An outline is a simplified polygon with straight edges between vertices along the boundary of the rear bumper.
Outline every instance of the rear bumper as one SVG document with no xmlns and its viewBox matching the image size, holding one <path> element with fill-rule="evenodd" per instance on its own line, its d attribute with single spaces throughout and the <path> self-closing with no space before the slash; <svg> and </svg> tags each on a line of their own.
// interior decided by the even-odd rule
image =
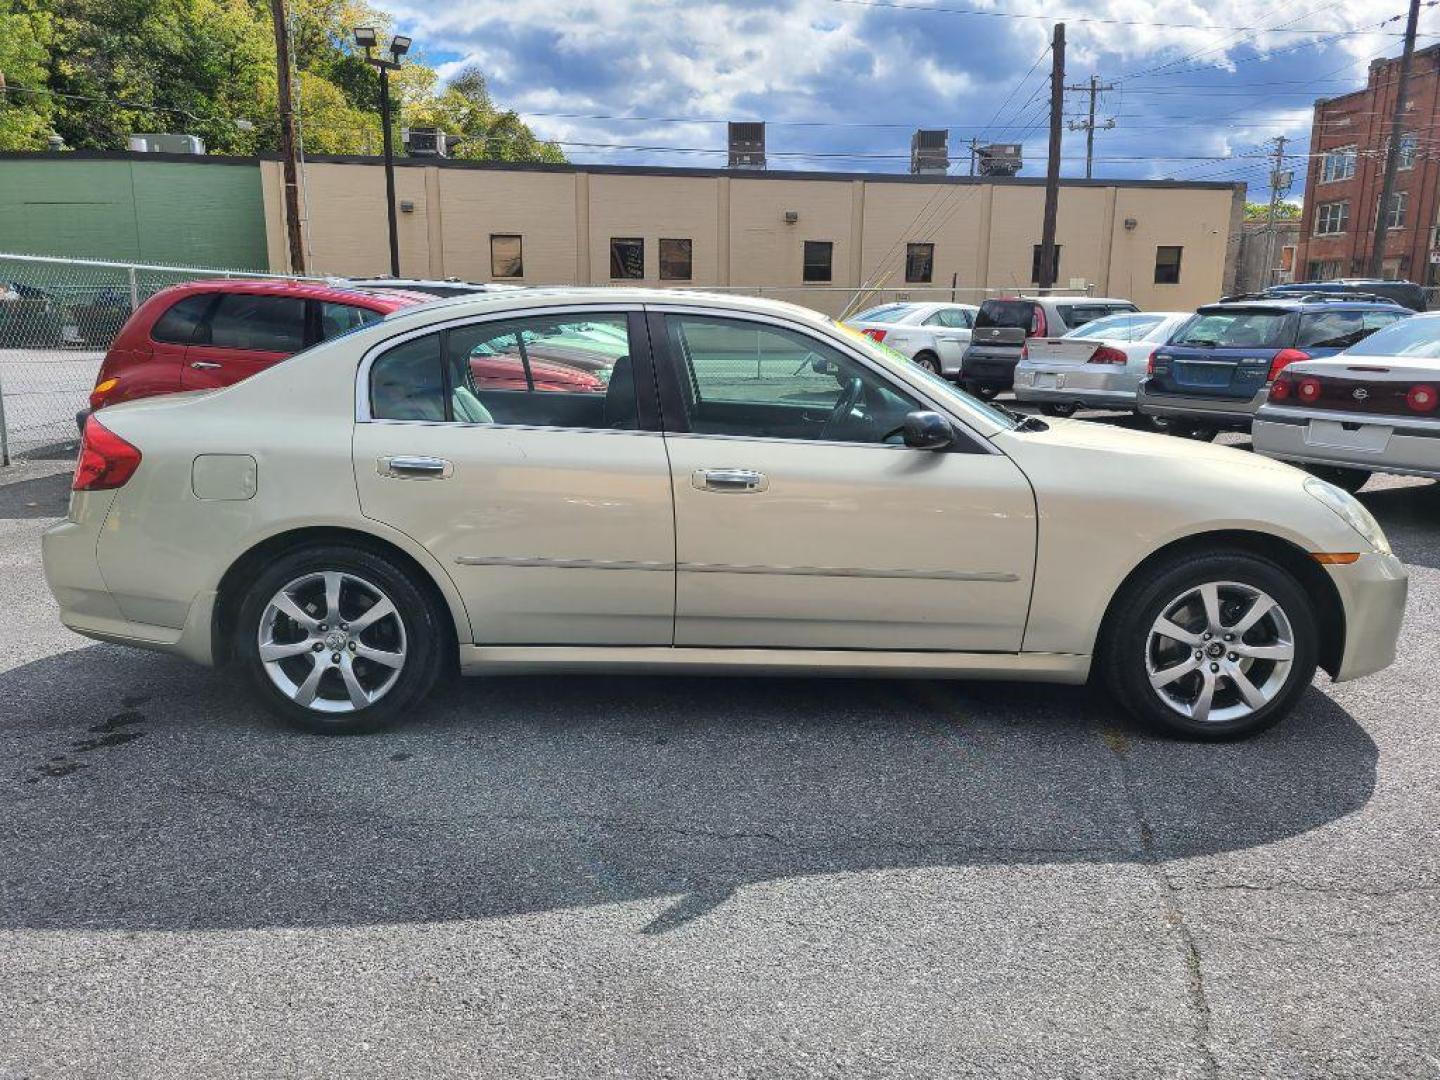
<svg viewBox="0 0 1440 1080">
<path fill-rule="evenodd" d="M 1362 677 L 1384 669 L 1394 661 L 1408 592 L 1408 579 L 1404 565 L 1394 555 L 1366 553 L 1355 563 L 1348 566 L 1337 565 L 1326 567 L 1340 594 L 1345 613 L 1345 641 L 1340 664 L 1333 681 L 1340 682 Z"/>
<path fill-rule="evenodd" d="M 1173 420 L 1190 420 L 1238 430 L 1248 430 L 1260 407 L 1266 400 L 1268 391 L 1262 390 L 1250 399 L 1207 397 L 1198 395 L 1178 395 L 1147 392 L 1147 381 L 1142 381 L 1137 392 L 1137 410 L 1143 414 Z"/>
<path fill-rule="evenodd" d="M 1293 462 L 1440 478 L 1440 421 L 1395 419 L 1394 426 L 1385 423 L 1386 418 L 1361 414 L 1331 414 L 1267 407 L 1257 415 L 1251 432 L 1255 451 L 1266 456 Z M 1365 427 L 1389 427 L 1390 433 L 1382 447 L 1373 450 L 1334 444 L 1326 441 L 1324 433 L 1312 430 L 1311 419 L 1333 421 Z"/>
<path fill-rule="evenodd" d="M 85 409 L 78 412 L 75 417 L 79 433 L 83 436 L 88 419 L 93 413 L 94 409 Z"/>
<path fill-rule="evenodd" d="M 978 351 L 974 346 L 964 353 L 960 370 L 960 380 L 1003 390 L 1009 390 L 1014 384 L 1016 367 L 1020 359 L 1018 348 L 1011 354 Z"/>
<path fill-rule="evenodd" d="M 1015 371 L 1014 389 L 1017 400 L 1047 403 L 1073 403 L 1098 408 L 1134 410 L 1140 374 L 1103 370 L 1103 365 L 1033 365 L 1021 363 Z"/>
</svg>

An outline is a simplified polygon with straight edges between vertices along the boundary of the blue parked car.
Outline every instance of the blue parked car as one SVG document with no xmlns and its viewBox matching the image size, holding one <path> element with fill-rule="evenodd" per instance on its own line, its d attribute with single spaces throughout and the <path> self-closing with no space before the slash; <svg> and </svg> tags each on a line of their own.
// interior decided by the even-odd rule
<svg viewBox="0 0 1440 1080">
<path fill-rule="evenodd" d="M 1137 411 L 1161 422 L 1171 432 L 1209 441 L 1222 429 L 1248 431 L 1273 379 L 1290 363 L 1333 355 L 1382 328 L 1413 314 L 1408 308 L 1384 298 L 1359 299 L 1340 295 L 1310 294 L 1292 298 L 1271 297 L 1230 301 L 1204 306 L 1150 356 L 1148 372 L 1138 391 Z"/>
</svg>

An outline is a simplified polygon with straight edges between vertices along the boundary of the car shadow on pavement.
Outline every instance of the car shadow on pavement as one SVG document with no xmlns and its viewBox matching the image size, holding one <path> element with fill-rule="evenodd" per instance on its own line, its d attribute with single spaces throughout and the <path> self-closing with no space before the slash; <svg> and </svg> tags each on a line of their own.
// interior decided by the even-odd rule
<svg viewBox="0 0 1440 1080">
<path fill-rule="evenodd" d="M 1408 564 L 1440 569 L 1440 483 L 1429 481 L 1362 491 L 1358 497 L 1370 510 L 1381 524 L 1397 556 Z"/>
<path fill-rule="evenodd" d="M 7 483 L 0 483 L 0 519 L 63 518 L 67 515 L 72 477 L 70 471 Z"/>
<path fill-rule="evenodd" d="M 637 902 L 636 933 L 665 933 L 703 916 L 747 884 L 804 876 L 901 869 L 1077 863 L 1149 864 L 1284 841 L 1354 813 L 1370 799 L 1376 780 L 1377 747 L 1352 717 L 1316 689 L 1280 727 L 1248 742 L 1203 746 L 1143 733 L 1084 690 L 1020 684 L 741 678 L 516 677 L 468 680 L 444 689 L 398 731 L 362 738 L 328 739 L 291 733 L 266 720 L 233 678 L 111 646 L 90 646 L 0 674 L 0 700 L 16 704 L 0 722 L 12 769 L 1 778 L 0 927 L 166 929 L 328 926 L 469 919 Z"/>
</svg>

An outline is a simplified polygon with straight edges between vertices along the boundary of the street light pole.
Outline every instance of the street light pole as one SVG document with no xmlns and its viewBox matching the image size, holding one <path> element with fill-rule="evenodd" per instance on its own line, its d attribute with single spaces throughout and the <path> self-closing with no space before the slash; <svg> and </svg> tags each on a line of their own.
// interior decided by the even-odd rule
<svg viewBox="0 0 1440 1080">
<path fill-rule="evenodd" d="M 391 277 L 400 277 L 397 211 L 391 121 L 391 100 L 389 86 L 389 72 L 401 68 L 401 58 L 410 48 L 411 38 L 398 35 L 392 37 L 389 49 L 390 57 L 372 55 L 377 43 L 376 29 L 369 27 L 361 27 L 354 30 L 354 41 L 365 50 L 365 61 L 378 69 L 380 78 L 382 130 L 390 265 Z"/>
</svg>

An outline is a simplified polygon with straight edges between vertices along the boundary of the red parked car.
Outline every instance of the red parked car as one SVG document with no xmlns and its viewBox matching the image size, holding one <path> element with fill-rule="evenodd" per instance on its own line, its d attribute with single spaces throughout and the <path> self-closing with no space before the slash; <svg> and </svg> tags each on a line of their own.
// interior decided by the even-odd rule
<svg viewBox="0 0 1440 1080">
<path fill-rule="evenodd" d="M 370 292 L 309 282 L 224 279 L 192 282 L 167 288 L 148 299 L 131 315 L 107 352 L 90 398 L 90 410 L 79 415 L 82 430 L 87 412 L 118 402 L 180 391 L 218 388 L 238 382 L 314 344 L 381 319 L 390 312 L 435 299 L 428 295 L 394 290 Z"/>
</svg>

